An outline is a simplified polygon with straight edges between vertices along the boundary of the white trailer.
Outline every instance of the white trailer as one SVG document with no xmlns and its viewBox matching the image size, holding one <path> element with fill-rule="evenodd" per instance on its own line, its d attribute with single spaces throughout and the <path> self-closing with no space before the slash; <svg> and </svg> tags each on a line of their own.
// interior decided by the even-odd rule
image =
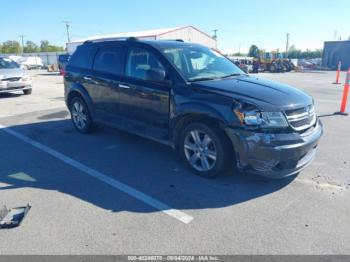
<svg viewBox="0 0 350 262">
<path fill-rule="evenodd" d="M 93 40 L 108 39 L 127 37 L 136 37 L 140 39 L 152 39 L 156 40 L 167 39 L 180 39 L 186 42 L 191 42 L 201 44 L 207 46 L 211 48 L 217 48 L 217 42 L 214 38 L 207 34 L 192 26 L 182 26 L 184 27 L 179 27 L 159 29 L 142 31 L 132 32 L 119 33 L 106 35 L 101 35 L 89 37 L 84 39 L 76 40 L 66 44 L 67 49 L 68 53 L 72 54 L 78 46 L 89 40 Z"/>
</svg>

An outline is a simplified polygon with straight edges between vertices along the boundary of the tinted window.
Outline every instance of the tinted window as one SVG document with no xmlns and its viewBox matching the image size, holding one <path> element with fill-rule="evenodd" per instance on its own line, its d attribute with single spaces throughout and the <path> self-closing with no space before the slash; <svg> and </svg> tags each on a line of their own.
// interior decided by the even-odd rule
<svg viewBox="0 0 350 262">
<path fill-rule="evenodd" d="M 62 54 L 64 55 L 59 55 L 58 57 L 58 61 L 61 62 L 67 62 L 68 61 L 70 56 L 67 54 Z"/>
<path fill-rule="evenodd" d="M 94 57 L 97 50 L 93 47 L 78 47 L 77 49 L 69 60 L 69 64 L 76 67 L 87 69 L 91 69 Z"/>
<path fill-rule="evenodd" d="M 128 56 L 126 68 L 126 76 L 127 76 L 144 80 L 146 79 L 146 71 L 150 69 L 160 69 L 164 70 L 164 68 L 160 62 L 152 53 L 145 49 L 141 48 L 131 48 L 128 53 Z"/>
<path fill-rule="evenodd" d="M 19 68 L 19 65 L 17 63 L 10 59 L 6 58 L 0 58 L 0 69 L 6 69 Z"/>
<path fill-rule="evenodd" d="M 102 72 L 114 74 L 118 75 L 122 74 L 122 48 L 104 48 L 100 50 L 99 51 L 95 57 L 94 66 L 94 70 Z"/>
</svg>

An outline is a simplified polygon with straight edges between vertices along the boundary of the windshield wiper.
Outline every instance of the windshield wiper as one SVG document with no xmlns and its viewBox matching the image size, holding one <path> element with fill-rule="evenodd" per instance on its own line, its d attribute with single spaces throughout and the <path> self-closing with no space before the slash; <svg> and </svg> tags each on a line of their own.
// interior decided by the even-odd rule
<svg viewBox="0 0 350 262">
<path fill-rule="evenodd" d="M 202 77 L 204 78 L 198 78 L 190 80 L 188 80 L 188 82 L 192 82 L 203 81 L 214 80 L 218 78 Z"/>
<path fill-rule="evenodd" d="M 234 73 L 221 77 L 222 79 L 231 77 L 235 76 L 239 76 L 243 74 L 235 73 Z"/>
</svg>

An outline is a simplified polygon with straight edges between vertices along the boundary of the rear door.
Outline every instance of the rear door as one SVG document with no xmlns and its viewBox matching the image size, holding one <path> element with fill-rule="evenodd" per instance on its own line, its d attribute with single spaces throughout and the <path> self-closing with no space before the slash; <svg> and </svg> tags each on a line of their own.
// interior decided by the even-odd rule
<svg viewBox="0 0 350 262">
<path fill-rule="evenodd" d="M 107 122 L 116 122 L 116 118 L 120 113 L 120 104 L 119 85 L 123 77 L 125 53 L 123 45 L 106 45 L 99 48 L 95 56 L 93 67 L 93 73 L 90 78 L 85 80 L 91 82 L 91 87 L 89 91 L 95 105 L 96 111 L 98 118 Z"/>
</svg>

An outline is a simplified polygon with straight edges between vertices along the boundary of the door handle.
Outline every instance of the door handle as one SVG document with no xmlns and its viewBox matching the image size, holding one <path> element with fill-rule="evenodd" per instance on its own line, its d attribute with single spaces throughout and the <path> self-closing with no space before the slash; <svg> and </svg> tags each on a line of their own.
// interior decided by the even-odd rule
<svg viewBox="0 0 350 262">
<path fill-rule="evenodd" d="M 130 86 L 122 84 L 117 85 L 121 88 L 128 89 L 130 88 Z"/>
</svg>

